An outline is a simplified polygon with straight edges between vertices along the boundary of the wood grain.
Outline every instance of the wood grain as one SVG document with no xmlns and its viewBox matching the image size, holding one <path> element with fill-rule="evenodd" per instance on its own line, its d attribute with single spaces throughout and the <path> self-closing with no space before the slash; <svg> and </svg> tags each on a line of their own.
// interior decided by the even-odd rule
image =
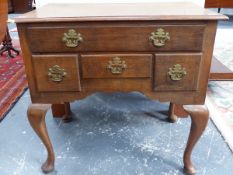
<svg viewBox="0 0 233 175">
<path fill-rule="evenodd" d="M 28 29 L 27 36 L 32 52 L 66 52 L 95 51 L 105 51 L 103 52 L 112 51 L 174 51 L 191 51 L 189 50 L 198 51 L 202 51 L 202 40 L 204 33 L 205 25 L 202 23 L 185 25 L 179 22 L 177 25 L 154 23 L 150 22 L 146 23 L 139 23 L 129 22 L 125 25 L 117 23 L 100 22 L 98 23 L 87 23 L 83 24 L 75 23 L 70 23 L 64 24 L 65 26 L 60 26 L 55 24 L 45 27 L 29 27 Z M 163 29 L 170 34 L 170 40 L 166 42 L 165 46 L 159 48 L 154 46 L 149 40 L 150 34 L 160 28 L 164 28 Z M 81 33 L 83 40 L 80 45 L 74 48 L 67 48 L 62 40 L 64 33 L 68 32 L 69 29 L 75 29 L 77 33 Z"/>
<path fill-rule="evenodd" d="M 81 66 L 82 78 L 141 78 L 152 77 L 152 55 L 146 54 L 109 54 L 101 55 L 103 54 L 100 54 L 96 55 L 82 55 L 81 58 Z M 116 56 L 122 60 L 120 61 L 124 61 L 127 67 L 121 74 L 112 74 L 112 72 L 111 71 L 107 69 L 107 65 L 109 65 L 109 61 L 112 61 Z"/>
<path fill-rule="evenodd" d="M 176 91 L 187 91 L 198 90 L 198 76 L 200 69 L 200 64 L 202 56 L 202 54 L 200 53 L 172 53 L 166 54 L 168 53 L 164 54 L 156 54 L 155 63 L 155 73 L 154 90 L 157 91 L 167 91 L 171 90 Z M 176 64 L 178 64 L 182 66 L 186 71 L 186 75 L 180 80 L 176 81 L 172 80 L 168 74 L 169 68 L 171 68 Z"/>
<path fill-rule="evenodd" d="M 0 27 L 1 25 L 0 30 L 0 45 L 2 41 L 3 40 L 6 33 L 7 22 L 8 8 L 8 0 L 0 0 Z"/>
<path fill-rule="evenodd" d="M 40 92 L 47 91 L 53 91 L 57 92 L 62 91 L 81 91 L 80 80 L 80 78 L 78 68 L 79 67 L 78 62 L 77 55 L 33 55 L 32 57 L 33 63 L 34 75 L 35 77 L 37 90 Z M 48 75 L 49 69 L 53 67 L 55 65 L 57 65 L 61 67 L 66 73 L 66 74 L 61 82 L 55 82 L 50 79 Z"/>
<path fill-rule="evenodd" d="M 182 2 L 172 2 L 167 3 L 118 3 L 80 4 L 49 4 L 42 7 L 35 11 L 30 12 L 21 16 L 16 19 L 16 22 L 28 22 L 33 23 L 51 21 L 63 22 L 65 17 L 67 21 L 126 21 L 131 20 L 138 21 L 159 20 L 157 21 L 166 20 L 179 20 L 183 21 L 188 20 L 209 20 L 228 19 L 226 16 L 215 13 L 204 9 L 195 4 Z"/>
<path fill-rule="evenodd" d="M 213 44 L 216 30 L 216 21 L 198 21 L 194 20 L 184 21 L 150 21 L 101 21 L 91 22 L 87 21 L 81 23 L 77 21 L 72 22 L 59 22 L 55 19 L 51 19 L 51 22 L 43 23 L 45 22 L 37 23 L 36 20 L 31 24 L 25 23 L 17 23 L 24 56 L 25 60 L 26 68 L 31 96 L 33 102 L 41 102 L 60 103 L 72 101 L 82 96 L 82 94 L 90 94 L 98 91 L 109 92 L 120 91 L 127 92 L 136 90 L 144 93 L 151 97 L 159 99 L 163 101 L 169 101 L 180 104 L 200 104 L 204 103 L 206 91 L 213 48 Z M 186 82 L 183 88 L 173 86 L 163 89 L 167 92 L 164 92 L 162 87 L 155 92 L 150 92 L 157 83 L 154 79 L 156 79 L 154 72 L 158 72 L 156 66 L 151 70 L 153 77 L 149 77 L 130 79 L 129 77 L 105 80 L 105 79 L 98 78 L 91 80 L 83 78 L 87 75 L 82 69 L 81 63 L 78 67 L 76 71 L 82 75 L 83 71 L 85 76 L 80 78 L 81 94 L 77 91 L 65 91 L 65 84 L 61 95 L 61 90 L 55 91 L 58 87 L 50 88 L 55 90 L 49 90 L 46 88 L 38 90 L 37 83 L 35 81 L 35 72 L 32 60 L 30 59 L 33 51 L 34 56 L 46 55 L 51 53 L 55 53 L 64 55 L 68 54 L 91 55 L 100 55 L 113 54 L 118 55 L 135 54 L 162 54 L 172 51 L 174 48 L 174 53 L 180 53 L 182 54 L 203 52 L 199 68 L 197 65 L 197 70 L 193 70 L 194 74 L 198 72 L 193 81 L 195 85 L 191 84 L 189 87 Z M 62 35 L 70 26 L 87 31 L 89 39 L 84 37 L 84 41 L 81 45 L 86 41 L 87 45 L 78 47 L 77 49 L 67 48 L 61 40 Z M 150 34 L 152 28 L 154 31 L 154 26 L 162 26 L 171 32 L 171 39 L 165 47 L 159 49 L 154 47 L 148 40 L 148 34 Z M 92 69 L 91 77 L 96 72 L 96 77 L 102 77 L 97 73 L 99 71 Z M 158 60 L 152 58 L 152 64 Z M 70 82 L 71 87 L 75 85 Z M 188 93 L 187 97 L 182 95 Z M 134 74 L 138 73 L 135 69 Z M 46 18 L 45 21 L 50 20 Z M 98 49 L 98 51 L 91 51 Z"/>
<path fill-rule="evenodd" d="M 17 0 L 10 0 L 12 1 L 12 5 L 14 13 L 24 13 L 32 10 L 33 9 L 32 4 L 33 4 L 33 0 L 19 0 L 21 1 Z"/>
<path fill-rule="evenodd" d="M 233 1 L 231 0 L 205 0 L 205 8 L 233 8 Z"/>
<path fill-rule="evenodd" d="M 113 4 L 53 5 L 49 5 L 30 13 L 25 14 L 16 20 L 20 39 L 32 103 L 68 104 L 62 106 L 63 110 L 59 114 L 69 114 L 69 102 L 83 98 L 95 92 L 106 92 L 104 93 L 138 91 L 153 99 L 171 102 L 170 117 L 175 114 L 172 110 L 177 105 L 181 106 L 185 114 L 190 114 L 192 121 L 191 129 L 184 155 L 184 168 L 186 172 L 193 174 L 195 170 L 191 160 L 191 154 L 194 146 L 205 128 L 208 118 L 208 110 L 201 105 L 205 102 L 206 93 L 209 75 L 217 24 L 217 19 L 228 19 L 223 15 L 208 11 L 189 3 L 167 3 L 145 4 Z M 41 105 L 29 106 L 29 119 L 32 126 L 45 144 L 49 154 L 42 170 L 46 172 L 53 170 L 54 160 L 53 150 L 48 137 L 44 119 L 47 110 Z M 72 28 L 82 35 L 83 40 L 77 48 L 68 48 L 62 41 L 63 34 Z M 115 56 L 121 57 L 127 65 L 127 69 L 121 74 L 114 76 L 106 70 L 106 64 Z M 150 34 L 159 28 L 163 28 L 170 35 L 170 39 L 160 48 L 154 46 L 149 39 Z M 48 76 L 48 70 L 54 65 L 59 65 L 68 73 L 60 83 L 51 82 Z M 175 82 L 170 80 L 167 73 L 175 64 L 180 64 L 186 69 L 187 73 L 181 81 Z M 36 111 L 33 119 L 33 111 Z M 185 106 L 191 104 L 195 106 Z"/>
</svg>

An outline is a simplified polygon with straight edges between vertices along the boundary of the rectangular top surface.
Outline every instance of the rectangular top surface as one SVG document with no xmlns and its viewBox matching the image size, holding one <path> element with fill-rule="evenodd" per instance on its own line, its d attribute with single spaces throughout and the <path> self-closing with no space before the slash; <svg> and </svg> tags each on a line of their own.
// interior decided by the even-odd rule
<svg viewBox="0 0 233 175">
<path fill-rule="evenodd" d="M 116 3 L 80 4 L 48 4 L 44 6 L 32 11 L 22 15 L 16 18 L 16 23 L 33 22 L 37 22 L 60 21 L 113 21 L 136 20 L 224 20 L 228 19 L 226 16 L 207 10 L 192 3 L 186 2 L 177 2 L 173 3 Z"/>
</svg>

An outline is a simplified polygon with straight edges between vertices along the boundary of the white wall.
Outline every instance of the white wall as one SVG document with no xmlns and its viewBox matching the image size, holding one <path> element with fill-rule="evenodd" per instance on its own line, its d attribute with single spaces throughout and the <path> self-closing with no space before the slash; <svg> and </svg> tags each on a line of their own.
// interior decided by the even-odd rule
<svg viewBox="0 0 233 175">
<path fill-rule="evenodd" d="M 131 3 L 140 2 L 144 3 L 149 2 L 179 2 L 190 1 L 199 5 L 203 7 L 204 5 L 204 1 L 206 0 L 36 0 L 36 6 L 39 7 L 45 4 L 50 3 Z"/>
</svg>

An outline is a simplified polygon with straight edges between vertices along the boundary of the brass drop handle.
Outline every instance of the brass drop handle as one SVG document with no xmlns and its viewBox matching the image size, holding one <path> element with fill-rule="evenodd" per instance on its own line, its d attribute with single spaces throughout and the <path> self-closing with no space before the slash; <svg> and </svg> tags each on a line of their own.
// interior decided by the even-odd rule
<svg viewBox="0 0 233 175">
<path fill-rule="evenodd" d="M 126 63 L 123 59 L 122 61 L 121 58 L 117 57 L 113 57 L 115 58 L 111 58 L 113 59 L 109 61 L 107 65 L 107 70 L 111 71 L 111 73 L 116 75 L 118 74 L 122 74 L 123 72 L 127 67 Z"/>
<path fill-rule="evenodd" d="M 65 44 L 67 47 L 72 48 L 77 47 L 83 40 L 83 39 L 80 33 L 75 33 L 77 32 L 73 29 L 69 29 L 67 33 L 64 33 L 62 40 Z"/>
<path fill-rule="evenodd" d="M 62 68 L 58 65 L 56 65 L 52 66 L 50 69 L 49 67 L 48 73 L 49 79 L 54 82 L 59 82 L 63 81 L 63 77 L 67 75 L 68 74 L 64 71 L 66 70 Z"/>
<path fill-rule="evenodd" d="M 159 28 L 154 32 L 152 32 L 149 38 L 149 39 L 155 47 L 161 47 L 165 45 L 167 40 L 168 41 L 170 40 L 170 36 L 169 32 L 166 32 L 163 28 Z"/>
<path fill-rule="evenodd" d="M 185 68 L 183 68 L 180 64 L 176 64 L 171 68 L 169 68 L 169 70 L 167 74 L 170 76 L 171 80 L 178 81 L 182 79 L 187 73 Z"/>
</svg>

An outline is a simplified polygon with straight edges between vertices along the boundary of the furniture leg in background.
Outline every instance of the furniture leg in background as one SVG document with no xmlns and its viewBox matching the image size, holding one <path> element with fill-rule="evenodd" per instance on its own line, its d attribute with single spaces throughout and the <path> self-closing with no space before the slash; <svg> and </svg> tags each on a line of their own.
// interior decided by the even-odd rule
<svg viewBox="0 0 233 175">
<path fill-rule="evenodd" d="M 172 123 L 175 123 L 177 120 L 177 116 L 175 114 L 175 104 L 174 103 L 170 103 L 169 108 L 168 121 Z"/>
<path fill-rule="evenodd" d="M 70 106 L 70 103 L 68 102 L 63 103 L 65 104 L 52 104 L 52 108 L 51 106 L 53 117 L 59 118 L 63 118 L 61 119 L 65 122 L 69 122 L 72 121 Z"/>
<path fill-rule="evenodd" d="M 7 52 L 7 56 L 11 58 L 14 58 L 15 56 L 13 53 L 12 55 L 12 51 L 17 54 L 18 56 L 20 52 L 18 51 L 20 50 L 15 49 L 13 46 L 11 36 L 10 37 L 8 26 L 7 28 L 4 40 L 3 39 L 2 45 L 3 45 L 1 49 L 0 48 L 0 52 L 1 56 L 4 52 Z"/>
<path fill-rule="evenodd" d="M 213 56 L 211 65 L 210 74 L 209 80 L 212 81 L 210 80 L 218 81 L 233 80 L 233 71 L 231 70 L 222 63 L 214 56 Z"/>
<path fill-rule="evenodd" d="M 172 103 L 171 102 L 169 106 L 168 117 L 168 121 L 172 123 L 175 123 L 177 120 L 178 116 L 181 117 L 186 117 L 188 116 L 187 112 L 184 111 L 183 106 Z"/>
</svg>

